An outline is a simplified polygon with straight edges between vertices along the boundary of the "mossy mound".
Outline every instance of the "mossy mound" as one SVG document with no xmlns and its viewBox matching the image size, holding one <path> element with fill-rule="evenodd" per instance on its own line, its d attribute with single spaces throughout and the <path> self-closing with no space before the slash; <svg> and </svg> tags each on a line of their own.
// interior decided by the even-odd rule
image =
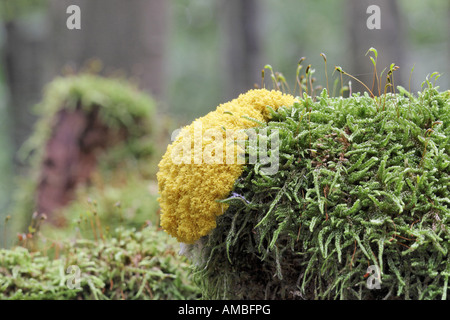
<svg viewBox="0 0 450 320">
<path fill-rule="evenodd" d="M 242 148 L 238 147 L 230 151 L 229 146 L 231 140 L 239 140 L 239 132 L 265 122 L 269 114 L 267 106 L 271 106 L 275 111 L 278 107 L 294 103 L 294 97 L 274 90 L 259 89 L 250 91 L 229 102 L 222 104 L 205 116 L 197 119 L 190 125 L 183 128 L 174 143 L 168 146 L 167 150 L 158 166 L 159 170 L 157 174 L 160 198 L 158 199 L 161 206 L 161 225 L 165 231 L 174 236 L 181 242 L 192 244 L 216 227 L 216 217 L 220 215 L 225 211 L 227 206 L 216 202 L 215 199 L 221 199 L 227 196 L 233 186 L 235 180 L 241 175 L 243 166 L 236 161 L 243 152 Z M 213 150 L 207 151 L 213 145 Z M 193 145 L 195 150 L 190 150 Z"/>
<path fill-rule="evenodd" d="M 191 270 L 186 260 L 178 255 L 177 242 L 151 225 L 140 230 L 119 228 L 104 240 L 94 241 L 80 238 L 70 241 L 55 242 L 47 241 L 48 250 L 35 251 L 19 246 L 10 250 L 0 249 L 0 300 L 107 300 L 136 299 L 153 300 L 176 299 L 196 299 L 200 297 L 198 286 L 193 286 L 189 278 Z"/>
<path fill-rule="evenodd" d="M 450 270 L 450 91 L 440 92 L 426 80 L 424 90 L 415 97 L 400 87 L 400 94 L 387 94 L 376 98 L 358 94 L 348 98 L 330 98 L 325 90 L 314 99 L 306 95 L 291 106 L 271 111 L 272 116 L 267 125 L 259 127 L 259 142 L 267 143 L 267 135 L 277 132 L 279 136 L 279 170 L 273 175 L 263 174 L 264 164 L 246 165 L 243 173 L 235 183 L 231 196 L 221 202 L 229 205 L 228 210 L 217 219 L 217 227 L 194 245 L 186 245 L 185 252 L 196 264 L 197 278 L 202 287 L 205 299 L 447 299 Z M 249 158 L 256 151 L 247 145 L 246 154 Z"/>
<path fill-rule="evenodd" d="M 105 185 L 120 189 L 129 180 L 149 184 L 154 174 L 151 163 L 154 152 L 154 143 L 153 139 L 154 125 L 155 103 L 150 97 L 125 80 L 107 78 L 90 74 L 81 74 L 54 79 L 46 89 L 43 101 L 35 107 L 39 117 L 33 134 L 21 150 L 21 155 L 29 165 L 29 171 L 19 187 L 16 200 L 17 206 L 13 209 L 14 217 L 22 227 L 28 225 L 32 213 L 46 214 L 55 225 L 63 226 L 65 222 L 60 212 L 81 194 L 89 193 L 88 189 L 103 190 Z"/>
</svg>

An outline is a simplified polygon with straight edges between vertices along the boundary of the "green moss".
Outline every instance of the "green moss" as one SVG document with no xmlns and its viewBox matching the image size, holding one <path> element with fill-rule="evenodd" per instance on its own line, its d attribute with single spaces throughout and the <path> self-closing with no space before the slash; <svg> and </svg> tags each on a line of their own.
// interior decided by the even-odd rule
<svg viewBox="0 0 450 320">
<path fill-rule="evenodd" d="M 186 248 L 187 255 L 196 262 L 197 278 L 203 290 L 203 298 L 211 299 L 448 299 L 450 233 L 450 91 L 440 92 L 426 80 L 424 90 L 414 97 L 399 87 L 400 94 L 389 94 L 375 99 L 365 95 L 355 94 L 349 98 L 330 98 L 325 90 L 313 100 L 305 94 L 298 104 L 272 111 L 272 120 L 259 131 L 260 139 L 264 130 L 279 132 L 280 167 L 276 175 L 264 175 L 261 164 L 247 165 L 244 174 L 236 181 L 232 197 L 223 201 L 231 206 L 217 221 L 217 228 L 197 243 Z M 381 289 L 371 289 L 367 287 L 369 265 L 379 269 L 381 277 Z M 253 151 L 248 147 L 247 156 Z"/>
<path fill-rule="evenodd" d="M 191 270 L 186 260 L 178 255 L 176 242 L 164 233 L 151 226 L 147 226 L 141 230 L 118 228 L 108 239 L 95 241 L 79 238 L 54 243 L 49 239 L 41 238 L 40 242 L 46 240 L 46 245 L 49 251 L 43 250 L 35 252 L 20 246 L 10 250 L 0 249 L 0 299 L 26 299 L 51 300 L 86 299 L 90 300 L 143 299 L 147 300 L 176 299 L 199 299 L 199 289 L 193 285 L 189 279 Z M 79 278 L 79 289 L 76 285 Z M 79 277 L 76 276 L 79 269 Z"/>
</svg>

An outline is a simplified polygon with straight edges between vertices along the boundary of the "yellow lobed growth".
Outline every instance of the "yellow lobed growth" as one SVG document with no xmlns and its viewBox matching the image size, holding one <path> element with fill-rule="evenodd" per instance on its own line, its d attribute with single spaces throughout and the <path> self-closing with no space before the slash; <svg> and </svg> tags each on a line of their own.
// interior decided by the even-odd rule
<svg viewBox="0 0 450 320">
<path fill-rule="evenodd" d="M 291 106 L 294 102 L 294 97 L 277 91 L 269 91 L 265 89 L 255 89 L 241 95 L 236 99 L 220 105 L 216 110 L 209 113 L 205 116 L 197 119 L 190 125 L 183 128 L 173 143 L 169 145 L 165 154 L 159 164 L 159 171 L 157 175 L 159 194 L 159 201 L 161 208 L 161 225 L 164 230 L 182 242 L 191 244 L 207 234 L 216 227 L 216 217 L 224 213 L 228 207 L 215 201 L 228 197 L 236 180 L 242 173 L 243 165 L 237 161 L 236 155 L 243 151 L 238 148 L 233 157 L 235 161 L 230 162 L 225 160 L 228 155 L 224 155 L 222 163 L 208 161 L 209 158 L 226 154 L 227 147 L 226 134 L 231 131 L 236 132 L 254 127 L 258 124 L 244 116 L 266 123 L 270 117 L 267 105 L 275 110 L 282 106 Z M 190 149 L 187 153 L 186 146 Z M 215 134 L 211 135 L 211 129 Z"/>
</svg>

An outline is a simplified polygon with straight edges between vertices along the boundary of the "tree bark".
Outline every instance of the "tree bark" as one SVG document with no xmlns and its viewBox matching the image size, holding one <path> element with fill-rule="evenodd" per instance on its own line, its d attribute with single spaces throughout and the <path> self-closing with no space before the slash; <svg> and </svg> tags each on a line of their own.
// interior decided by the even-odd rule
<svg viewBox="0 0 450 320">
<path fill-rule="evenodd" d="M 56 116 L 55 126 L 52 130 L 52 134 L 45 146 L 44 157 L 40 169 L 40 176 L 36 192 L 35 209 L 38 214 L 46 214 L 49 222 L 58 225 L 64 225 L 64 219 L 57 214 L 59 209 L 63 208 L 74 199 L 77 186 L 89 184 L 93 173 L 96 168 L 99 153 L 111 146 L 120 139 L 125 139 L 126 133 L 113 134 L 100 120 L 98 107 L 87 113 L 79 104 L 77 109 L 73 111 L 62 109 Z"/>
</svg>

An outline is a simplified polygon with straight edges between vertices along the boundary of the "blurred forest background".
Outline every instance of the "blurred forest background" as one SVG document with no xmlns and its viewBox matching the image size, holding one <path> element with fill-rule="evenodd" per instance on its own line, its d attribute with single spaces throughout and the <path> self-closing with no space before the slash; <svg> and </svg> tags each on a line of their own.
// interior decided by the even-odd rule
<svg viewBox="0 0 450 320">
<path fill-rule="evenodd" d="M 283 74 L 289 84 L 294 86 L 296 68 L 300 58 L 305 56 L 304 66 L 311 64 L 318 82 L 325 87 L 325 65 L 321 53 L 327 56 L 327 71 L 330 78 L 336 65 L 365 82 L 371 84 L 373 66 L 365 52 L 372 46 L 378 50 L 378 67 L 380 71 L 392 63 L 401 67 L 395 76 L 395 84 L 408 88 L 411 75 L 411 91 L 417 91 L 427 75 L 437 71 L 441 73 L 438 84 L 443 89 L 448 89 L 450 84 L 450 0 L 283 0 L 45 0 L 0 0 L 0 226 L 10 211 L 11 199 L 16 187 L 16 177 L 22 173 L 23 165 L 16 153 L 32 131 L 35 118 L 33 107 L 42 99 L 44 86 L 57 76 L 94 68 L 104 76 L 121 75 L 138 83 L 141 89 L 156 100 L 159 115 L 169 118 L 166 138 L 161 136 L 162 144 L 170 143 L 170 131 L 214 109 L 218 105 L 261 83 L 261 71 L 267 63 Z M 70 30 L 66 27 L 67 7 L 74 4 L 81 8 L 81 30 Z M 381 29 L 369 30 L 365 24 L 370 15 L 366 11 L 370 5 L 378 5 L 381 10 Z M 353 82 L 353 92 L 363 90 Z"/>
</svg>

